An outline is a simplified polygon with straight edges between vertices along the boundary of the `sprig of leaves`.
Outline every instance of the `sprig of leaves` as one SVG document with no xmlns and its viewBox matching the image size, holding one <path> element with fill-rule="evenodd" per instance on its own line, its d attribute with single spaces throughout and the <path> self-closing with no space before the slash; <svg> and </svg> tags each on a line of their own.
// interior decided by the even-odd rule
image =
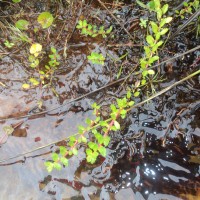
<svg viewBox="0 0 200 200">
<path fill-rule="evenodd" d="M 162 36 L 166 34 L 169 30 L 165 25 L 170 23 L 172 21 L 172 17 L 165 17 L 169 7 L 168 4 L 166 4 L 162 6 L 161 7 L 160 0 L 153 0 L 148 3 L 146 7 L 151 11 L 152 11 L 156 12 L 157 21 L 150 21 L 149 24 L 149 33 L 146 37 L 146 44 L 144 47 L 145 54 L 143 58 L 140 59 L 140 64 L 142 72 L 143 79 L 142 79 L 141 83 L 144 84 L 146 83 L 146 77 L 149 75 L 153 75 L 155 74 L 154 70 L 149 70 L 148 67 L 152 65 L 155 62 L 159 60 L 158 49 L 164 42 L 161 38 Z"/>
<path fill-rule="evenodd" d="M 107 37 L 107 33 L 108 35 L 112 30 L 112 26 L 108 27 L 110 28 L 106 30 L 104 30 L 104 26 L 100 26 L 98 29 L 96 25 L 88 24 L 87 20 L 79 20 L 77 25 L 76 28 L 81 30 L 81 34 L 88 36 L 95 37 L 99 35 L 102 35 L 103 38 L 106 38 Z"/>
<path fill-rule="evenodd" d="M 127 109 L 134 105 L 134 101 L 131 100 L 131 95 L 127 95 L 127 96 L 121 99 L 117 99 L 115 104 L 110 104 L 110 113 L 107 120 L 104 120 L 100 113 L 101 107 L 95 103 L 91 106 L 94 110 L 93 112 L 96 117 L 94 120 L 87 118 L 86 121 L 87 127 L 81 126 L 78 127 L 78 133 L 70 137 L 67 146 L 60 147 L 59 153 L 52 153 L 52 161 L 48 161 L 44 164 L 49 172 L 55 169 L 61 170 L 62 165 L 66 166 L 68 165 L 68 161 L 67 157 L 78 154 L 78 148 L 82 143 L 86 147 L 85 151 L 86 155 L 86 159 L 88 163 L 92 164 L 96 162 L 98 156 L 100 155 L 104 157 L 106 156 L 106 148 L 109 144 L 110 140 L 110 135 L 109 137 L 110 132 L 120 130 L 121 127 L 120 122 L 120 118 L 123 119 L 125 118 L 127 113 Z M 90 136 L 88 139 L 86 136 L 89 132 Z"/>
<path fill-rule="evenodd" d="M 200 5 L 200 1 L 199 0 L 195 0 L 191 2 L 183 2 L 183 6 L 185 6 L 180 10 L 176 10 L 175 12 L 178 17 L 182 17 L 180 18 L 183 19 L 185 18 L 185 15 L 186 13 L 191 14 L 194 12 L 192 11 L 198 10 Z"/>
<path fill-rule="evenodd" d="M 91 52 L 91 53 L 88 57 L 87 55 L 88 60 L 92 62 L 94 64 L 99 64 L 104 65 L 105 57 L 101 54 L 95 52 Z"/>
<path fill-rule="evenodd" d="M 35 43 L 31 45 L 30 49 L 30 53 L 31 55 L 29 57 L 30 67 L 34 68 L 38 68 L 37 69 L 39 73 L 39 78 L 32 77 L 29 79 L 29 83 L 24 83 L 22 86 L 22 88 L 27 89 L 38 86 L 41 82 L 42 85 L 45 85 L 45 80 L 49 80 L 49 84 L 51 84 L 51 83 L 53 76 L 54 73 L 60 63 L 57 61 L 61 58 L 60 57 L 57 52 L 57 50 L 53 47 L 51 47 L 51 53 L 49 56 L 50 59 L 47 65 L 44 66 L 44 69 L 39 69 L 39 65 L 40 61 L 39 61 L 38 57 L 42 50 L 42 45 L 39 44 L 39 43 Z"/>
</svg>

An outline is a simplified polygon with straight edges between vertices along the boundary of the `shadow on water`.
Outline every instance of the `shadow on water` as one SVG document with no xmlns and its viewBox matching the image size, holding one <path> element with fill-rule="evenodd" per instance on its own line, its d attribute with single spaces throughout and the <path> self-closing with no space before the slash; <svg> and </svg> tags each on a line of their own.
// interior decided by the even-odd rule
<svg viewBox="0 0 200 200">
<path fill-rule="evenodd" d="M 122 130 L 113 134 L 111 143 L 107 149 L 107 158 L 99 157 L 97 163 L 93 165 L 86 164 L 84 146 L 80 147 L 78 155 L 73 157 L 69 158 L 69 166 L 59 171 L 54 171 L 50 174 L 45 170 L 44 162 L 50 159 L 51 152 L 56 151 L 60 145 L 65 145 L 64 140 L 31 153 L 0 164 L 0 199 L 42 199 L 46 200 L 89 199 L 105 199 L 150 200 L 159 199 L 178 200 L 182 199 L 190 200 L 199 198 L 200 194 L 200 85 L 199 76 L 182 84 L 138 108 L 131 111 L 122 126 Z M 56 73 L 53 82 L 53 87 L 57 94 L 51 88 L 41 89 L 40 87 L 26 91 L 21 89 L 21 86 L 28 77 L 38 74 L 28 69 L 28 65 L 23 60 L 25 55 L 23 51 L 16 55 L 12 54 L 2 57 L 0 61 L 0 81 L 6 85 L 0 88 L 0 118 L 11 118 L 0 122 L 0 156 L 1 160 L 26 152 L 69 136 L 77 131 L 77 126 L 83 124 L 87 117 L 93 118 L 91 104 L 95 101 L 102 105 L 102 112 L 106 113 L 109 105 L 118 97 L 124 94 L 125 90 L 123 85 L 119 84 L 83 99 L 69 104 L 41 115 L 23 118 L 12 118 L 47 110 L 64 104 L 68 101 L 77 97 L 95 90 L 109 83 L 115 79 L 121 65 L 123 64 L 122 77 L 130 73 L 130 67 L 138 62 L 141 54 L 141 49 L 120 45 L 118 41 L 128 44 L 128 39 L 118 25 L 114 24 L 117 28 L 115 40 L 108 39 L 105 43 L 100 37 L 91 41 L 81 36 L 75 30 L 68 41 L 67 58 L 61 57 L 60 66 Z M 167 63 L 159 68 L 164 82 L 155 85 L 155 90 L 158 91 L 174 83 L 189 72 L 199 68 L 199 59 L 200 51 Z M 161 53 L 164 59 L 172 57 L 176 51 L 180 53 L 199 45 L 199 40 L 194 37 L 192 33 L 184 33 L 169 42 Z M 124 20 L 133 17 L 126 25 L 135 31 L 131 23 L 136 22 L 135 28 L 138 26 L 138 16 L 141 12 L 138 8 L 132 9 L 132 1 L 125 1 L 126 5 L 120 5 L 116 13 Z M 87 6 L 83 8 L 81 17 L 85 16 L 94 20 L 106 21 L 107 25 L 111 23 L 111 18 L 106 12 L 98 13 L 100 5 L 87 0 Z M 106 58 L 105 66 L 91 64 L 87 60 L 87 56 L 92 50 L 102 53 Z M 23 7 L 24 9 L 33 8 L 40 12 L 47 8 L 54 9 L 44 2 L 40 2 Z M 57 41 L 56 45 L 60 54 L 64 53 L 63 42 L 67 34 L 64 30 L 60 35 L 61 41 Z M 115 58 L 128 52 L 125 64 L 121 61 L 113 63 L 107 52 Z M 73 21 L 76 21 L 77 13 L 70 12 L 67 18 L 72 19 L 66 30 L 74 29 Z M 63 23 L 66 19 L 66 11 L 62 8 L 55 8 L 62 13 L 57 23 Z M 15 128 L 9 136 L 4 133 L 4 126 L 11 126 Z M 134 35 L 141 41 L 144 33 L 139 29 Z M 38 99 L 43 101 L 42 109 L 37 108 Z M 80 3 L 76 0 L 73 6 L 78 10 Z M 110 40 L 115 48 L 110 48 L 107 44 Z M 136 77 L 130 77 L 129 84 L 134 82 Z M 96 14 L 93 19 L 87 9 L 91 9 L 91 13 Z M 139 103 L 143 97 L 139 97 L 134 100 Z M 111 1 L 105 1 L 108 6 Z M 179 2 L 174 6 L 180 6 Z"/>
</svg>

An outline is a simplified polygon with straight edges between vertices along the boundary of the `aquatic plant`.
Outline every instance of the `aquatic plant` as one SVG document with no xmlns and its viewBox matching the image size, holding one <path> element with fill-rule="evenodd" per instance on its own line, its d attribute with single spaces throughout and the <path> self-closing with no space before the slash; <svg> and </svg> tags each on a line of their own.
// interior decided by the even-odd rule
<svg viewBox="0 0 200 200">
<path fill-rule="evenodd" d="M 112 26 L 111 26 L 106 30 L 104 30 L 104 26 L 100 26 L 98 29 L 96 25 L 88 24 L 87 20 L 79 20 L 77 25 L 76 28 L 81 30 L 81 34 L 86 36 L 97 37 L 98 35 L 102 35 L 103 38 L 106 38 L 108 33 L 109 34 L 110 34 L 112 30 Z"/>
<path fill-rule="evenodd" d="M 91 55 L 87 56 L 88 60 L 92 62 L 94 64 L 99 64 L 104 65 L 105 57 L 101 54 L 99 54 L 95 52 L 91 52 Z"/>
<path fill-rule="evenodd" d="M 200 2 L 199 0 L 196 0 L 188 2 L 183 2 L 183 8 L 181 10 L 177 10 L 175 11 L 176 15 L 177 16 L 182 18 L 183 19 L 185 18 L 185 14 L 191 14 L 195 11 L 199 9 Z"/>
<path fill-rule="evenodd" d="M 39 85 L 40 83 L 44 86 L 45 85 L 51 85 L 54 73 L 60 63 L 58 61 L 60 57 L 57 52 L 57 50 L 53 47 L 51 47 L 51 54 L 49 54 L 50 61 L 49 59 L 48 64 L 41 68 L 38 67 L 40 62 L 38 57 L 39 55 L 42 51 L 42 45 L 38 43 L 35 43 L 31 45 L 30 49 L 30 53 L 31 55 L 29 57 L 30 67 L 34 68 L 38 68 L 37 69 L 39 73 L 39 78 L 31 77 L 29 80 L 30 83 L 25 83 L 21 86 L 25 89 L 29 89 L 30 87 L 34 87 Z M 48 80 L 46 84 L 45 80 Z"/>
<path fill-rule="evenodd" d="M 96 162 L 98 156 L 100 155 L 104 157 L 106 156 L 106 148 L 110 142 L 110 138 L 109 133 L 115 131 L 120 130 L 121 127 L 120 122 L 126 117 L 127 111 L 131 109 L 134 104 L 132 98 L 140 95 L 140 86 L 145 85 L 148 79 L 148 75 L 153 76 L 153 80 L 158 77 L 153 75 L 155 75 L 155 71 L 148 68 L 159 59 L 158 52 L 158 48 L 165 42 L 161 40 L 161 37 L 167 33 L 169 29 L 164 26 L 172 21 L 172 17 L 164 17 L 168 10 L 168 3 L 161 7 L 160 0 L 153 0 L 145 7 L 152 11 L 156 12 L 157 20 L 149 22 L 149 33 L 146 37 L 146 44 L 144 47 L 145 54 L 140 60 L 140 68 L 142 72 L 142 79 L 136 82 L 133 89 L 128 88 L 126 96 L 122 98 L 117 98 L 115 103 L 110 105 L 110 111 L 108 114 L 107 119 L 104 118 L 101 113 L 101 107 L 95 103 L 91 106 L 94 110 L 95 119 L 86 119 L 87 127 L 81 126 L 78 127 L 78 133 L 71 136 L 68 141 L 66 146 L 61 146 L 58 153 L 52 153 L 52 160 L 46 161 L 45 165 L 50 173 L 54 169 L 61 169 L 62 165 L 66 166 L 68 165 L 68 161 L 67 157 L 78 154 L 78 147 L 82 144 L 85 148 L 86 158 L 87 162 L 92 164 Z M 88 24 L 86 20 L 80 21 L 76 28 L 82 29 L 82 34 L 88 35 L 93 37 L 97 36 L 96 27 Z M 105 58 L 100 54 L 92 52 L 88 59 L 98 64 L 103 64 Z"/>
<path fill-rule="evenodd" d="M 10 42 L 7 40 L 4 42 L 4 45 L 8 48 L 12 48 L 14 45 L 14 43 Z"/>
<path fill-rule="evenodd" d="M 152 64 L 159 60 L 158 49 L 159 47 L 163 45 L 164 41 L 160 38 L 165 35 L 170 30 L 164 26 L 172 21 L 172 17 L 165 17 L 166 12 L 167 14 L 168 8 L 168 4 L 161 6 L 160 1 L 161 0 L 154 0 L 145 5 L 145 8 L 147 8 L 151 11 L 155 12 L 157 17 L 157 21 L 150 21 L 149 24 L 149 32 L 146 37 L 146 44 L 144 47 L 145 54 L 144 54 L 143 58 L 140 59 L 140 65 L 142 73 L 143 79 L 142 77 L 141 83 L 142 85 L 146 84 L 147 76 L 150 75 L 150 76 L 155 74 L 154 70 L 150 69 L 148 69 Z M 141 1 L 140 4 L 141 6 Z"/>
<path fill-rule="evenodd" d="M 120 125 L 119 120 L 125 118 L 127 113 L 127 109 L 134 105 L 134 101 L 131 100 L 131 94 L 128 90 L 126 97 L 121 99 L 117 99 L 115 104 L 111 104 L 110 107 L 111 112 L 106 120 L 104 118 L 101 114 L 100 106 L 95 103 L 91 106 L 94 110 L 93 113 L 96 117 L 95 119 L 91 119 L 87 118 L 85 122 L 89 126 L 83 127 L 85 126 L 78 126 L 78 134 L 70 136 L 67 146 L 61 146 L 59 149 L 59 153 L 52 153 L 52 161 L 45 161 L 45 165 L 50 173 L 54 169 L 61 169 L 62 165 L 67 166 L 68 162 L 67 156 L 78 155 L 78 148 L 80 145 L 84 145 L 86 149 L 86 158 L 87 162 L 92 164 L 96 162 L 98 156 L 100 155 L 104 157 L 106 156 L 106 148 L 110 142 L 110 138 L 109 134 L 111 131 L 115 131 L 120 130 Z M 89 133 L 89 137 L 86 136 L 87 133 Z"/>
</svg>

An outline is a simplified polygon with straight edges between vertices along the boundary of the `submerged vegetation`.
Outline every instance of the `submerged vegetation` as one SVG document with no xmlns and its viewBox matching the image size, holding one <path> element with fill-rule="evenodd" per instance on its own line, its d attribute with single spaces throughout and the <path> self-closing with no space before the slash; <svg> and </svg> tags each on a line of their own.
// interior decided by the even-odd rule
<svg viewBox="0 0 200 200">
<path fill-rule="evenodd" d="M 57 98 L 62 95 L 57 92 L 57 88 L 62 87 L 62 84 L 57 84 L 57 80 L 62 76 L 63 70 L 67 70 L 67 66 L 62 64 L 67 60 L 69 55 L 67 52 L 71 47 L 78 48 L 84 47 L 85 60 L 94 71 L 97 70 L 112 74 L 112 80 L 122 82 L 123 90 L 120 95 L 116 94 L 108 104 L 104 102 L 90 102 L 90 107 L 93 111 L 93 115 L 85 119 L 77 128 L 77 133 L 66 137 L 64 145 L 58 145 L 44 164 L 49 173 L 54 169 L 59 170 L 69 165 L 71 157 L 79 154 L 80 148 L 84 147 L 85 161 L 90 164 L 99 164 L 99 160 L 106 159 L 108 148 L 110 148 L 116 139 L 114 136 L 119 132 L 124 130 L 124 125 L 130 111 L 137 106 L 143 105 L 158 96 L 166 92 L 176 85 L 197 75 L 200 74 L 200 70 L 197 67 L 188 74 L 183 74 L 186 78 L 181 75 L 182 79 L 179 83 L 178 79 L 172 85 L 167 87 L 159 92 L 159 88 L 158 83 L 166 80 L 173 69 L 169 58 L 164 58 L 163 54 L 171 54 L 165 49 L 169 42 L 172 34 L 173 23 L 176 19 L 182 20 L 200 10 L 199 0 L 184 2 L 181 7 L 173 10 L 167 2 L 168 1 L 152 0 L 147 3 L 137 0 L 135 6 L 139 9 L 142 14 L 138 18 L 134 26 L 126 27 L 112 14 L 118 13 L 117 8 L 112 12 L 108 10 L 112 19 L 109 18 L 109 24 L 95 16 L 83 15 L 79 14 L 71 31 L 66 26 L 66 22 L 60 26 L 62 17 L 52 8 L 48 10 L 42 9 L 42 12 L 30 16 L 23 13 L 19 14 L 14 22 L 5 25 L 4 32 L 9 31 L 3 41 L 5 55 L 0 53 L 1 58 L 12 53 L 18 48 L 25 47 L 23 50 L 23 62 L 28 75 L 21 85 L 21 89 L 26 92 L 40 91 L 40 98 L 36 107 L 42 114 L 46 114 L 42 108 L 43 94 L 50 89 Z M 113 53 L 120 44 L 123 48 L 119 55 L 110 55 L 110 47 L 113 47 Z M 140 38 L 139 42 L 132 40 L 126 32 L 134 30 L 132 34 L 136 38 Z M 130 48 L 134 47 L 138 45 L 137 55 L 129 54 Z M 131 138 L 138 138 L 142 136 L 144 132 L 143 130 Z M 71 1 L 64 2 L 71 8 L 75 2 Z M 93 79 L 87 75 L 88 83 L 88 88 Z M 97 48 L 96 42 L 103 44 L 106 48 L 102 49 L 101 45 Z M 132 156 L 136 153 L 130 144 L 129 151 L 132 151 Z M 134 64 L 127 66 L 125 65 L 135 58 Z M 12 0 L 15 6 L 22 1 L 18 0 Z M 69 36 L 63 38 L 62 33 L 69 32 Z M 161 69 L 162 64 L 167 64 L 165 71 Z M 120 28 L 123 32 L 119 37 L 117 34 Z M 73 43 L 78 37 L 79 44 Z M 120 2 L 116 0 L 116 5 L 121 6 Z M 199 55 L 197 55 L 197 61 L 196 67 L 199 61 Z M 197 37 L 199 34 L 199 24 L 197 30 Z M 74 88 L 73 84 L 66 87 Z M 102 1 L 98 0 L 99 4 L 104 4 Z M 68 64 L 73 65 L 74 60 Z M 68 71 L 73 74 L 73 69 Z M 166 133 L 163 140 L 164 145 Z M 71 15 L 77 12 L 72 11 Z M 142 38 L 137 36 L 142 34 Z M 121 36 L 122 41 L 118 41 Z M 114 71 L 109 71 L 112 67 Z M 120 14 L 116 15 L 119 19 Z M 58 23 L 61 28 L 59 31 Z M 133 29 L 136 26 L 138 30 Z M 106 104 L 106 110 L 104 110 L 105 104 Z M 197 20 L 199 23 L 199 15 Z M 73 33 L 75 35 L 72 40 Z"/>
</svg>

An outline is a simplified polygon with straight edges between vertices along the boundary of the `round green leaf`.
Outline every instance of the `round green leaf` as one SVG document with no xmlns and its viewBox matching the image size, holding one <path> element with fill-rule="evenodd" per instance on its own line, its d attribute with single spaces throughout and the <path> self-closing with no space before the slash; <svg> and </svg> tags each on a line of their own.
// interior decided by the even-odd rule
<svg viewBox="0 0 200 200">
<path fill-rule="evenodd" d="M 51 13 L 47 12 L 42 12 L 38 17 L 37 21 L 39 22 L 37 23 L 40 23 L 43 29 L 50 27 L 52 24 L 54 19 Z"/>
<path fill-rule="evenodd" d="M 15 23 L 15 25 L 16 27 L 21 30 L 28 30 L 29 22 L 26 20 L 21 20 L 23 19 L 19 20 Z"/>
</svg>

